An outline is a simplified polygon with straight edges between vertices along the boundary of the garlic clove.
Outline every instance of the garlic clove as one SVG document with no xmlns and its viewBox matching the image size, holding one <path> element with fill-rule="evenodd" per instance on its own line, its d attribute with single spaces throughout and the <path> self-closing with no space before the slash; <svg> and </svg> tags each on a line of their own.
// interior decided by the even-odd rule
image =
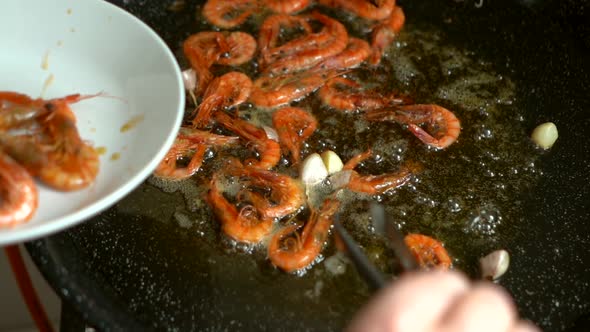
<svg viewBox="0 0 590 332">
<path fill-rule="evenodd" d="M 328 171 L 320 155 L 316 153 L 312 153 L 303 160 L 300 173 L 301 179 L 306 185 L 311 185 L 316 184 L 323 181 L 328 175 Z"/>
<path fill-rule="evenodd" d="M 266 134 L 268 139 L 273 140 L 278 142 L 279 140 L 278 134 L 274 128 L 267 126 L 263 126 L 263 128 Z"/>
<path fill-rule="evenodd" d="M 197 79 L 196 72 L 192 69 L 188 69 L 183 71 L 181 73 L 185 89 L 188 91 L 193 91 L 196 87 L 197 83 Z"/>
<path fill-rule="evenodd" d="M 536 127 L 531 135 L 533 142 L 543 149 L 547 149 L 551 148 L 556 141 L 558 137 L 558 133 L 557 128 L 555 124 L 551 122 L 547 122 L 540 125 Z"/>
<path fill-rule="evenodd" d="M 343 168 L 343 163 L 341 159 L 334 151 L 330 150 L 325 150 L 321 155 L 323 161 L 327 169 L 329 174 L 333 174 L 342 170 Z"/>
<path fill-rule="evenodd" d="M 501 277 L 507 270 L 509 266 L 510 260 L 509 255 L 507 251 L 502 249 L 503 250 L 497 250 L 492 252 L 479 260 L 482 278 L 491 280 L 495 280 Z"/>
</svg>

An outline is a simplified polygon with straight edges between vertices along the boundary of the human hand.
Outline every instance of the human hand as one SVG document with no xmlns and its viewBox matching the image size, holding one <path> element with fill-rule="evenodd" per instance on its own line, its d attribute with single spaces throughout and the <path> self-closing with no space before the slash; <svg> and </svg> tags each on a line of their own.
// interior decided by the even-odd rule
<svg viewBox="0 0 590 332">
<path fill-rule="evenodd" d="M 452 271 L 432 271 L 430 272 L 415 272 L 404 275 L 396 282 L 379 292 L 366 307 L 361 310 L 348 327 L 346 332 L 465 332 L 469 331 L 486 332 L 531 332 L 540 330 L 531 323 L 518 318 L 515 306 L 509 294 L 502 288 L 489 282 L 470 283 L 463 274 Z"/>
</svg>

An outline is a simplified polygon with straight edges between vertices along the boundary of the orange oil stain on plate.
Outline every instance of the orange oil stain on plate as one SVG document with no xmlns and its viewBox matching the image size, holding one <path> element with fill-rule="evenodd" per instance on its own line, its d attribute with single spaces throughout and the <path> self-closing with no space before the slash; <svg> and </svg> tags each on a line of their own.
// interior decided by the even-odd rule
<svg viewBox="0 0 590 332">
<path fill-rule="evenodd" d="M 52 84 L 55 78 L 56 77 L 52 74 L 50 74 L 46 79 L 43 85 L 40 96 L 43 97 L 45 94 L 50 85 Z"/>
<path fill-rule="evenodd" d="M 99 146 L 101 147 L 96 147 L 95 150 L 98 155 L 105 155 L 107 151 L 107 148 L 103 146 Z"/>
<path fill-rule="evenodd" d="M 49 66 L 49 60 L 50 50 L 47 50 L 42 59 L 41 65 L 41 69 L 46 70 L 48 70 Z"/>
<path fill-rule="evenodd" d="M 135 116 L 131 118 L 131 119 L 121 126 L 120 131 L 122 133 L 126 132 L 132 129 L 137 126 L 140 122 L 142 122 L 144 118 L 144 114 L 139 114 Z"/>
</svg>

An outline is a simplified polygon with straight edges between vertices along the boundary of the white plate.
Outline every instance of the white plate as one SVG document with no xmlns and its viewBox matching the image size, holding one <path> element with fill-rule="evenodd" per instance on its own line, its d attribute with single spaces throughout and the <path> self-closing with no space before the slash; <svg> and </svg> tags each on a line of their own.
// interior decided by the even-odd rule
<svg viewBox="0 0 590 332">
<path fill-rule="evenodd" d="M 140 20 L 115 6 L 99 0 L 1 0 L 0 5 L 0 91 L 17 91 L 34 97 L 53 98 L 76 93 L 91 94 L 101 92 L 117 98 L 97 97 L 72 105 L 82 138 L 91 141 L 95 147 L 105 147 L 107 152 L 100 157 L 101 169 L 94 185 L 89 188 L 69 193 L 58 192 L 39 184 L 39 206 L 33 218 L 26 223 L 10 228 L 0 228 L 0 246 L 45 236 L 74 225 L 104 210 L 135 188 L 150 175 L 171 145 L 181 124 L 184 107 L 184 94 L 180 70 L 174 56 L 159 36 Z M 131 130 L 121 132 L 121 127 L 135 119 L 141 119 Z M 44 87 L 46 80 L 53 82 Z"/>
</svg>

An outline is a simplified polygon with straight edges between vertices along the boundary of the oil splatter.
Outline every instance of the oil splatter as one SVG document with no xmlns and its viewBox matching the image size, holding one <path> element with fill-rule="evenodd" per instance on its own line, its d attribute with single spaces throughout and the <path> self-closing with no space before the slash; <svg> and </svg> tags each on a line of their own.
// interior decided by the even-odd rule
<svg viewBox="0 0 590 332">
<path fill-rule="evenodd" d="M 110 158 L 111 161 L 116 161 L 120 159 L 121 155 L 120 153 L 116 152 L 112 154 Z"/>
</svg>

